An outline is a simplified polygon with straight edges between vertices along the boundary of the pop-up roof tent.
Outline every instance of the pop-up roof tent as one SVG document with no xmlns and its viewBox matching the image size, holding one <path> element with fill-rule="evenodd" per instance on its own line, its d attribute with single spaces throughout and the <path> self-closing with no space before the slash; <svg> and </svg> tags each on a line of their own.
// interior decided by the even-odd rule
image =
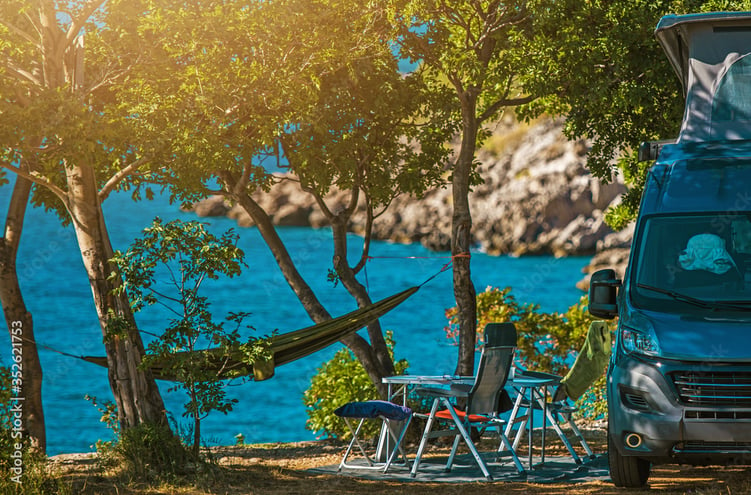
<svg viewBox="0 0 751 495">
<path fill-rule="evenodd" d="M 686 98 L 685 112 L 678 142 L 695 142 L 741 140 L 751 140 L 751 12 L 722 12 L 709 14 L 671 15 L 663 17 L 656 28 L 655 36 L 662 46 L 681 81 Z"/>
</svg>

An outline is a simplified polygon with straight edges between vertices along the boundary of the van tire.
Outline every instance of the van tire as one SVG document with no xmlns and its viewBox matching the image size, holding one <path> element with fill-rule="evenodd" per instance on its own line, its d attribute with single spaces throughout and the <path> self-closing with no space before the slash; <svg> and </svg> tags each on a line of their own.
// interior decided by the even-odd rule
<svg viewBox="0 0 751 495">
<path fill-rule="evenodd" d="M 612 481 L 616 487 L 633 488 L 637 488 L 645 486 L 650 475 L 651 465 L 649 461 L 633 456 L 622 456 L 608 431 L 608 459 L 610 476 Z"/>
</svg>

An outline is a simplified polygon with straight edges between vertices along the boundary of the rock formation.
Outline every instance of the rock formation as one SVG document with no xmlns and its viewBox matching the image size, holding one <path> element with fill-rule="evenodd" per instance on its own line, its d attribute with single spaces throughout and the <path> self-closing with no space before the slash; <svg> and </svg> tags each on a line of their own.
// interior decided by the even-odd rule
<svg viewBox="0 0 751 495">
<path fill-rule="evenodd" d="M 474 188 L 470 199 L 473 218 L 474 237 L 477 248 L 492 254 L 531 255 L 592 255 L 607 248 L 612 256 L 627 256 L 630 233 L 614 233 L 604 222 L 604 212 L 625 190 L 620 179 L 607 184 L 592 176 L 585 167 L 588 144 L 584 141 L 568 141 L 563 134 L 561 121 L 543 120 L 528 127 L 503 125 L 496 135 L 505 136 L 503 150 L 482 149 L 478 154 L 479 174 L 485 181 Z M 451 220 L 451 187 L 432 189 L 421 198 L 397 197 L 387 211 L 377 219 L 373 231 L 373 238 L 405 243 L 420 243 L 436 251 L 450 250 Z M 253 196 L 271 216 L 276 225 L 322 227 L 327 223 L 311 196 L 302 191 L 292 176 L 286 176 L 269 193 L 257 192 Z M 221 197 L 214 197 L 195 205 L 195 212 L 201 216 L 226 215 L 237 220 L 240 226 L 252 226 L 252 221 L 245 212 L 224 202 Z M 353 232 L 361 233 L 364 227 L 364 215 L 359 215 L 350 227 Z M 332 206 L 346 198 L 346 194 L 332 192 L 326 200 Z"/>
</svg>

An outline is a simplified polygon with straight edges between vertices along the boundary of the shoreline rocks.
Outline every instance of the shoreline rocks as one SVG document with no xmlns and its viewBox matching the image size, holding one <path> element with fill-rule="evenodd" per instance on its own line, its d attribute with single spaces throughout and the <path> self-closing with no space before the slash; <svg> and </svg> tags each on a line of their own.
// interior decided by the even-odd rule
<svg viewBox="0 0 751 495">
<path fill-rule="evenodd" d="M 563 135 L 561 121 L 546 119 L 529 126 L 501 124 L 502 129 L 494 134 L 507 138 L 501 150 L 494 151 L 484 148 L 478 152 L 478 172 L 485 182 L 474 187 L 470 197 L 470 204 L 473 217 L 473 236 L 476 248 L 493 255 L 595 255 L 593 266 L 622 260 L 630 242 L 630 233 L 615 233 L 604 223 L 604 213 L 610 205 L 618 201 L 625 188 L 619 177 L 608 185 L 591 175 L 585 166 L 588 143 L 584 141 L 570 141 Z M 373 227 L 373 238 L 402 243 L 419 243 L 434 251 L 450 251 L 452 202 L 450 186 L 429 191 L 421 198 L 403 196 L 396 198 L 384 214 L 377 219 Z M 267 193 L 257 192 L 252 196 L 270 215 L 277 226 L 326 227 L 326 220 L 311 196 L 302 190 L 292 175 L 279 175 L 280 182 Z M 212 197 L 195 204 L 194 209 L 198 216 L 227 216 L 236 220 L 241 227 L 253 226 L 253 222 L 242 209 L 225 203 L 222 197 Z M 332 209 L 348 200 L 347 193 L 334 191 L 325 199 Z M 362 234 L 366 216 L 356 214 L 350 227 L 351 232 Z"/>
</svg>

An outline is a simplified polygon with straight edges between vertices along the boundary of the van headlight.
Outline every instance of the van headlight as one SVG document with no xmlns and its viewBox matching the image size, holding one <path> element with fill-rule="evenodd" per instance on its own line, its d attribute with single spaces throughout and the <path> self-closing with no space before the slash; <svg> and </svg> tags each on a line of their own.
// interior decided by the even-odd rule
<svg viewBox="0 0 751 495">
<path fill-rule="evenodd" d="M 629 353 L 636 353 L 655 356 L 660 356 L 660 349 L 656 339 L 650 332 L 647 332 L 623 325 L 621 328 L 621 341 L 625 351 Z"/>
</svg>

